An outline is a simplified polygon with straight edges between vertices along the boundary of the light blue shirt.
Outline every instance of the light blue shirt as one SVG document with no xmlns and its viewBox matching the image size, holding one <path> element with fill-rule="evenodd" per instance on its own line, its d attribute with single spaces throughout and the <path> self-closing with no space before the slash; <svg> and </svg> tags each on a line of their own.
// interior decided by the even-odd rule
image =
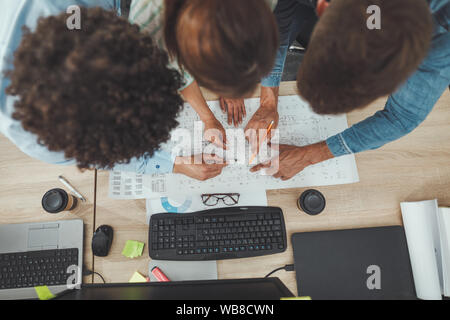
<svg viewBox="0 0 450 320">
<path fill-rule="evenodd" d="M 12 69 L 13 54 L 20 44 L 22 37 L 22 27 L 26 26 L 34 31 L 39 18 L 59 14 L 66 11 L 69 6 L 74 5 L 82 7 L 100 7 L 110 10 L 115 10 L 120 15 L 120 0 L 2 0 L 0 4 L 0 68 L 2 72 Z M 15 97 L 6 95 L 5 90 L 11 82 L 2 74 L 0 78 L 0 132 L 16 145 L 22 152 L 34 158 L 51 164 L 70 165 L 76 165 L 75 159 L 66 159 L 63 152 L 52 152 L 38 142 L 37 136 L 24 130 L 20 122 L 13 119 Z M 135 172 L 144 174 L 153 173 L 167 173 L 173 171 L 174 157 L 169 153 L 157 151 L 152 158 L 148 155 L 138 158 L 132 158 L 129 164 L 122 164 L 115 166 L 113 170 Z"/>
</svg>

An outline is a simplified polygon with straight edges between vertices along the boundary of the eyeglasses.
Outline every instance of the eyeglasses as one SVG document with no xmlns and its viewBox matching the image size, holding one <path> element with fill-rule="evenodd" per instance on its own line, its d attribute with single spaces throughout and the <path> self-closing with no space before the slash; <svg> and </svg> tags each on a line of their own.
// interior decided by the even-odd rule
<svg viewBox="0 0 450 320">
<path fill-rule="evenodd" d="M 225 205 L 229 206 L 232 206 L 238 204 L 240 198 L 240 194 L 238 193 L 226 193 L 222 194 L 203 194 L 201 195 L 203 204 L 207 206 L 216 206 L 221 200 Z"/>
</svg>

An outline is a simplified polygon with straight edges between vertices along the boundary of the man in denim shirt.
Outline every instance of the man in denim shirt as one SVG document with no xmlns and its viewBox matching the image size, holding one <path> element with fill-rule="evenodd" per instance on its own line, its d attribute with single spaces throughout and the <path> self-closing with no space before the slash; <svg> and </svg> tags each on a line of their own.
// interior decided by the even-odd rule
<svg viewBox="0 0 450 320">
<path fill-rule="evenodd" d="M 280 145 L 279 170 L 273 176 L 285 180 L 290 179 L 308 166 L 331 158 L 378 148 L 411 132 L 425 119 L 450 83 L 450 0 L 408 1 L 392 0 L 384 3 L 380 0 L 370 1 L 334 0 L 324 11 L 328 4 L 321 0 L 280 0 L 275 10 L 278 20 L 281 36 L 281 44 L 273 72 L 263 81 L 261 108 L 246 128 L 263 129 L 273 120 L 278 121 L 277 105 L 278 91 L 287 50 L 301 29 L 305 16 L 310 18 L 313 8 L 325 13 L 316 26 L 310 45 L 300 68 L 297 80 L 300 95 L 309 102 L 314 111 L 323 114 L 336 114 L 343 113 L 366 106 L 377 98 L 390 94 L 385 109 L 344 131 L 318 144 L 303 147 Z M 354 60 L 361 60 L 352 49 L 358 49 L 360 40 L 372 45 L 364 54 L 368 56 L 380 46 L 386 45 L 370 38 L 371 33 L 363 40 L 356 35 L 367 31 L 362 29 L 355 29 L 357 43 L 352 43 L 351 34 L 339 34 L 339 27 L 346 28 L 352 19 L 362 19 L 364 13 L 364 25 L 359 28 L 367 28 L 365 21 L 371 15 L 365 10 L 352 10 L 356 5 L 367 6 L 378 3 L 381 8 L 381 28 L 385 27 L 393 37 L 404 29 L 404 41 L 405 47 L 411 46 L 411 51 L 425 44 L 428 48 L 426 57 L 417 61 L 420 66 L 410 71 L 406 69 L 416 63 L 410 59 L 414 56 L 419 57 L 420 53 L 394 51 L 384 58 L 375 56 L 370 62 L 376 69 L 368 76 L 364 67 L 351 69 Z M 416 19 L 408 25 L 406 12 L 415 10 L 413 4 L 420 17 L 420 11 L 424 12 L 422 19 Z M 431 44 L 426 41 L 410 46 L 414 39 L 426 38 L 424 29 L 432 30 Z M 398 5 L 398 15 L 389 15 L 383 5 L 394 7 Z M 323 57 L 324 48 L 334 40 L 332 49 Z M 267 167 L 271 164 L 265 163 L 252 168 L 253 172 Z M 341 55 L 341 62 L 333 58 L 338 53 L 345 53 L 349 56 Z M 388 64 L 396 58 L 398 63 L 393 66 Z M 419 9 L 424 2 L 430 8 Z M 390 68 L 398 71 L 382 74 Z M 403 42 L 397 43 L 392 45 L 402 47 Z M 403 73 L 410 77 L 402 79 Z M 374 82 L 366 81 L 373 78 Z M 386 42 L 390 41 L 388 36 Z"/>
</svg>

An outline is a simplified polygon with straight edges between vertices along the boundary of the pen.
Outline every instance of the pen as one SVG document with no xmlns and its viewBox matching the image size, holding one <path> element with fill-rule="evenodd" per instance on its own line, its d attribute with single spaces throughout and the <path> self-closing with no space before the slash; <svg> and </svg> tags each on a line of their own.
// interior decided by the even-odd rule
<svg viewBox="0 0 450 320">
<path fill-rule="evenodd" d="M 261 141 L 259 146 L 259 148 L 262 144 L 266 139 L 270 133 L 274 124 L 274 120 L 273 122 L 272 120 L 267 129 L 267 131 L 264 137 Z M 249 162 L 249 164 L 252 164 L 253 160 L 254 160 L 258 153 L 258 149 L 252 156 Z"/>
<path fill-rule="evenodd" d="M 86 199 L 70 184 L 63 176 L 59 176 L 58 178 L 60 182 L 70 190 L 74 195 L 78 197 L 81 201 L 86 202 Z"/>
</svg>

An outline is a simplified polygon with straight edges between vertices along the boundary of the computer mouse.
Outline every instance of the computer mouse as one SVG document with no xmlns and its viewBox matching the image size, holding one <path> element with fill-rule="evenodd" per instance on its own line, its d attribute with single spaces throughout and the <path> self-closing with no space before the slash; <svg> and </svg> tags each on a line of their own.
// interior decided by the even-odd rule
<svg viewBox="0 0 450 320">
<path fill-rule="evenodd" d="M 92 250 L 94 255 L 100 257 L 106 257 L 108 254 L 110 250 L 112 244 L 113 238 L 113 228 L 107 225 L 102 225 L 95 231 L 92 240 Z"/>
</svg>

